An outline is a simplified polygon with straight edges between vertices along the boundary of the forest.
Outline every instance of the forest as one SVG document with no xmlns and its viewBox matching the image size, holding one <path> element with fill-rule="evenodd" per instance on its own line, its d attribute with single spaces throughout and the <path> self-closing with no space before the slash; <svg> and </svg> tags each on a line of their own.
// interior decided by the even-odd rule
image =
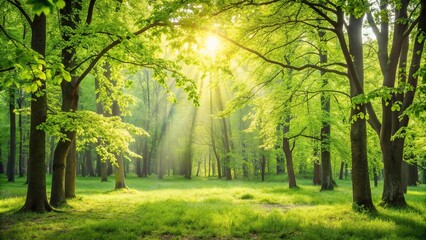
<svg viewBox="0 0 426 240">
<path fill-rule="evenodd" d="M 426 0 L 147 0 L 0 0 L 0 239 L 426 239 L 426 234 L 426 28 Z"/>
</svg>

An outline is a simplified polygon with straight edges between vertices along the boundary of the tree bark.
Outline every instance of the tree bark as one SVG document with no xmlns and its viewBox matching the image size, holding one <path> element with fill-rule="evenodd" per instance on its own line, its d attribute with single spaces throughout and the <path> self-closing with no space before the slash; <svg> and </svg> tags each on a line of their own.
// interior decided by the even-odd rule
<svg viewBox="0 0 426 240">
<path fill-rule="evenodd" d="M 97 167 L 97 169 L 99 165 L 99 175 L 101 179 L 101 182 L 107 182 L 108 180 L 108 176 L 107 171 L 108 169 L 107 162 L 105 162 L 101 160 L 101 156 L 97 153 L 96 152 L 96 157 L 98 165 Z M 104 111 L 102 103 L 100 100 L 100 96 L 99 89 L 100 87 L 98 78 L 95 78 L 95 82 L 96 102 L 96 110 L 97 114 L 104 115 Z M 108 74 L 107 70 L 104 74 Z M 109 77 L 109 75 L 106 75 L 106 77 Z"/>
<path fill-rule="evenodd" d="M 68 140 L 59 139 L 54 153 L 53 166 L 52 180 L 51 195 L 50 204 L 55 207 L 59 207 L 66 204 L 65 189 L 65 177 L 66 161 L 69 149 L 76 136 L 76 131 L 66 131 L 62 129 L 62 133 L 65 134 Z M 71 111 L 75 111 L 78 107 L 78 91 L 74 94 L 71 93 L 73 86 L 72 82 L 76 79 L 74 78 L 71 83 L 63 81 L 61 84 L 62 90 L 62 111 L 67 112 Z M 74 173 L 75 171 L 75 164 L 74 166 Z"/>
<path fill-rule="evenodd" d="M 330 98 L 329 94 L 323 91 L 321 94 L 321 111 L 322 109 L 321 134 L 320 136 L 321 140 L 321 168 L 322 170 L 321 191 L 333 190 L 334 186 L 333 183 L 332 170 L 330 148 L 330 135 L 331 131 L 330 118 Z M 324 64 L 328 62 L 326 50 L 320 49 L 319 56 L 320 54 L 320 63 Z M 322 87 L 326 87 L 328 84 L 328 80 L 324 77 L 325 73 L 324 71 L 320 71 L 322 79 Z M 324 31 L 319 31 L 320 41 L 326 43 L 324 39 L 325 33 Z"/>
<path fill-rule="evenodd" d="M 210 121 L 210 134 L 212 146 L 212 148 L 216 161 L 217 168 L 218 172 L 218 177 L 219 179 L 222 178 L 222 169 L 221 160 L 219 155 L 217 151 L 216 145 L 216 141 L 214 133 L 214 129 L 213 112 L 213 95 L 211 87 L 210 90 L 210 103 L 209 101 L 210 107 L 210 116 L 211 114 Z M 214 169 L 216 168 L 213 168 L 213 175 L 215 175 Z M 211 77 L 211 73 L 210 75 L 210 79 L 212 79 Z"/>
<path fill-rule="evenodd" d="M 55 142 L 56 140 L 54 136 L 51 136 L 50 139 L 50 150 L 49 157 L 48 170 L 49 168 L 48 173 L 51 174 L 52 174 L 53 170 L 53 163 L 55 147 Z"/>
<path fill-rule="evenodd" d="M 52 206 L 59 207 L 66 203 L 65 190 L 65 175 L 67 155 L 76 136 L 76 131 L 66 131 L 65 129 L 61 129 L 62 134 L 65 134 L 68 140 L 66 141 L 60 139 L 55 149 L 53 164 L 51 196 L 50 202 Z M 77 84 L 78 77 L 72 75 L 71 82 L 63 81 L 61 82 L 62 102 L 61 110 L 64 112 L 75 112 L 78 108 L 78 104 L 79 96 Z M 82 8 L 81 0 L 76 1 L 66 0 L 66 4 L 64 8 L 59 11 L 61 15 L 60 20 L 62 28 L 68 27 L 72 29 L 76 29 L 77 25 L 80 21 L 80 12 Z M 62 62 L 66 69 L 70 72 L 76 65 L 74 57 L 77 52 L 73 46 L 67 46 L 62 49 Z M 64 42 L 69 42 L 71 38 L 71 33 L 64 31 L 62 33 L 62 38 Z M 74 171 L 75 176 L 75 161 L 74 163 L 74 168 L 70 169 L 70 171 Z M 75 156 L 75 152 L 72 152 L 73 156 Z M 73 148 L 71 151 L 75 151 Z"/>
<path fill-rule="evenodd" d="M 135 163 L 135 172 L 138 177 L 142 177 L 142 165 L 141 167 L 142 162 L 142 158 L 136 158 Z M 142 138 L 139 137 L 136 142 L 137 147 L 137 154 L 141 155 L 142 157 Z"/>
<path fill-rule="evenodd" d="M 47 100 L 45 92 L 44 92 L 46 88 L 45 81 L 38 79 L 34 79 L 34 81 L 40 80 L 42 83 L 37 92 L 31 94 L 32 99 L 31 104 L 31 117 L 29 154 L 28 167 L 28 182 L 27 193 L 25 203 L 21 210 L 22 211 L 42 212 L 49 211 L 53 211 L 47 200 L 46 189 L 45 144 L 45 139 L 46 135 L 44 131 L 36 129 L 38 126 L 46 121 L 47 111 Z M 31 27 L 32 31 L 31 48 L 43 56 L 45 56 L 46 40 L 46 16 L 42 12 L 40 16 L 35 16 L 32 22 Z"/>
<path fill-rule="evenodd" d="M 118 166 L 116 167 L 115 172 L 115 189 L 127 188 L 126 187 L 125 182 L 124 163 L 123 157 L 120 155 L 116 155 L 117 163 Z"/>
<path fill-rule="evenodd" d="M 380 137 L 384 164 L 384 186 L 381 205 L 395 207 L 406 206 L 406 202 L 404 196 L 401 184 L 401 169 L 403 157 L 404 142 L 405 138 L 397 138 L 392 141 L 390 137 L 402 128 L 408 126 L 409 118 L 405 115 L 399 120 L 403 112 L 412 104 L 414 97 L 418 80 L 418 75 L 416 74 L 420 67 L 424 46 L 426 30 L 426 0 L 421 0 L 421 10 L 419 15 L 418 30 L 414 40 L 414 45 L 412 49 L 412 55 L 409 72 L 406 82 L 414 88 L 408 91 L 405 96 L 399 95 L 395 95 L 390 104 L 384 100 L 382 104 L 383 107 L 382 129 Z M 405 20 L 403 22 L 395 25 L 393 46 L 391 54 L 395 52 L 399 53 L 397 49 L 403 49 L 404 40 L 402 37 L 408 26 Z M 384 79 L 384 86 L 388 86 L 393 87 L 395 82 L 396 66 L 399 59 L 391 55 L 387 62 L 389 64 L 388 71 L 383 71 Z M 406 10 L 409 2 L 404 1 L 402 7 L 397 12 L 396 18 L 403 19 L 407 18 Z M 403 103 L 400 111 L 392 111 L 391 106 L 395 100 Z"/>
<path fill-rule="evenodd" d="M 286 120 L 283 126 L 283 135 L 282 144 L 285 157 L 286 161 L 287 172 L 288 174 L 289 188 L 296 188 L 297 186 L 296 181 L 293 164 L 293 160 L 292 149 L 291 149 L 289 140 L 286 136 L 288 132 L 289 134 L 290 128 L 290 121 L 291 117 L 289 112 L 287 112 L 287 115 Z"/>
<path fill-rule="evenodd" d="M 378 187 L 378 177 L 379 179 L 377 167 L 373 167 L 373 173 L 374 187 Z"/>
<path fill-rule="evenodd" d="M 401 171 L 401 192 L 402 190 L 405 195 L 407 193 L 408 183 L 408 164 L 406 162 L 402 162 Z"/>
<path fill-rule="evenodd" d="M 115 189 L 117 189 L 126 188 L 125 181 L 124 160 L 122 155 L 120 154 L 115 154 L 117 161 L 117 165 L 115 171 Z M 121 112 L 117 102 L 115 101 L 113 102 L 112 111 L 112 115 L 115 116 L 121 116 Z"/>
<path fill-rule="evenodd" d="M 352 163 L 352 177 L 353 199 L 354 209 L 361 209 L 374 210 L 375 208 L 372 202 L 368 168 L 367 149 L 367 143 L 366 122 L 365 118 L 366 110 L 365 104 L 361 103 L 351 108 L 351 118 L 352 122 L 350 132 L 351 145 Z M 362 27 L 363 17 L 356 18 L 352 13 L 349 20 L 348 35 L 350 56 L 345 55 L 346 62 L 352 62 L 353 69 L 349 69 L 350 83 L 351 99 L 363 93 L 364 73 L 362 37 Z M 342 39 L 343 33 L 340 31 L 339 40 L 341 44 L 345 41 Z"/>
<path fill-rule="evenodd" d="M 314 170 L 313 185 L 321 185 L 321 166 L 319 161 L 317 160 L 315 160 L 314 163 Z"/>
<path fill-rule="evenodd" d="M 266 158 L 264 153 L 262 153 L 261 156 L 261 169 L 260 167 L 261 173 L 261 179 L 263 183 L 265 179 L 265 170 L 266 162 Z"/>
<path fill-rule="evenodd" d="M 339 178 L 339 180 L 343 180 L 344 178 L 345 163 L 345 162 L 342 161 L 340 165 Z"/>
<path fill-rule="evenodd" d="M 225 116 L 220 119 L 222 135 L 222 142 L 224 150 L 223 163 L 223 173 L 227 180 L 232 180 L 230 156 L 231 150 L 230 141 L 228 133 L 228 126 Z M 216 89 L 217 104 L 219 108 L 219 111 L 223 111 L 224 107 L 221 90 L 219 86 L 217 86 Z"/>
<path fill-rule="evenodd" d="M 9 97 L 10 95 L 9 104 L 10 133 L 9 138 L 9 157 L 7 167 L 7 174 L 8 182 L 14 182 L 15 180 L 15 176 L 16 154 L 16 124 L 15 103 L 15 90 L 14 88 L 10 88 Z"/>
<path fill-rule="evenodd" d="M 76 142 L 75 144 L 76 139 L 74 137 L 74 139 L 71 143 L 70 149 L 68 152 L 66 159 L 66 163 L 65 182 L 65 197 L 66 199 L 75 198 L 76 196 L 75 191 L 76 171 L 76 166 L 77 168 L 76 161 Z"/>
<path fill-rule="evenodd" d="M 89 147 L 89 148 L 85 150 L 85 158 L 86 174 L 87 174 L 91 177 L 94 177 L 95 175 L 93 164 L 92 154 L 91 147 Z"/>
<path fill-rule="evenodd" d="M 24 143 L 24 130 L 23 123 L 22 114 L 18 114 L 19 137 L 19 177 L 24 177 L 25 173 L 25 166 L 24 151 L 23 147 Z M 24 98 L 23 92 L 19 91 L 19 96 L 17 100 L 18 108 L 21 110 L 23 106 Z"/>
<path fill-rule="evenodd" d="M 408 186 L 417 186 L 417 184 L 419 180 L 419 178 L 417 166 L 417 162 L 415 160 L 415 164 L 409 164 L 408 167 Z"/>
</svg>

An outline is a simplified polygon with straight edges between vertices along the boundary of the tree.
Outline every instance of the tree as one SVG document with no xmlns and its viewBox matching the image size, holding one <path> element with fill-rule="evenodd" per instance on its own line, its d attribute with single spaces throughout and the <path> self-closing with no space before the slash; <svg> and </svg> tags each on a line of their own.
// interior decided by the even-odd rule
<svg viewBox="0 0 426 240">
<path fill-rule="evenodd" d="M 405 206 L 406 204 L 401 185 L 401 169 L 403 158 L 405 136 L 394 136 L 407 128 L 409 121 L 409 116 L 403 113 L 413 104 L 418 78 L 417 72 L 420 68 L 420 64 L 425 40 L 424 36 L 426 29 L 426 1 L 421 1 L 413 4 L 420 4 L 420 11 L 417 12 L 417 18 L 411 23 L 407 20 L 416 15 L 416 7 L 409 15 L 408 12 L 410 1 L 403 0 L 397 3 L 389 3 L 385 1 L 380 1 L 380 10 L 383 14 L 379 15 L 379 27 L 373 17 L 373 8 L 368 14 L 368 21 L 377 39 L 378 51 L 378 57 L 383 78 L 382 114 L 381 125 L 374 117 L 375 123 L 371 125 L 379 135 L 384 167 L 384 187 L 382 197 L 382 204 L 385 206 Z M 413 47 L 411 49 L 411 60 L 410 65 L 407 57 L 409 49 L 408 44 L 410 34 L 417 24 L 417 31 L 414 35 Z M 390 15 L 392 11 L 395 17 L 393 24 L 390 20 Z M 369 110 L 369 114 L 374 116 L 373 110 Z M 393 33 L 393 36 L 390 41 L 389 35 Z M 407 73 L 407 66 L 409 69 Z"/>
<path fill-rule="evenodd" d="M 16 149 L 16 124 L 15 103 L 15 89 L 10 87 L 9 92 L 9 97 L 10 95 L 9 104 L 9 111 L 10 129 L 10 133 L 9 138 L 10 136 L 9 145 L 9 157 L 7 167 L 8 182 L 13 182 L 15 181 Z"/>
<path fill-rule="evenodd" d="M 19 177 L 23 177 L 25 174 L 25 169 L 24 164 L 25 166 L 24 147 L 24 142 L 26 134 L 24 133 L 24 129 L 23 112 L 20 112 L 18 116 L 19 136 Z M 21 110 L 23 109 L 24 103 L 26 97 L 24 92 L 21 90 L 18 91 L 18 96 L 17 101 L 18 109 Z"/>
<path fill-rule="evenodd" d="M 30 211 L 39 212 L 52 211 L 52 208 L 47 201 L 45 171 L 46 173 L 45 160 L 45 141 L 46 135 L 44 131 L 36 128 L 46 120 L 47 110 L 47 106 L 46 95 L 44 91 L 46 88 L 46 83 L 40 78 L 36 77 L 32 82 L 40 82 L 41 86 L 36 91 L 31 94 L 31 119 L 28 170 L 28 183 L 27 194 L 24 206 L 22 207 L 21 211 Z M 46 48 L 46 17 L 43 12 L 39 15 L 36 15 L 30 23 L 32 33 L 31 34 L 31 48 L 40 55 L 39 56 L 44 57 Z M 23 12 L 24 15 L 28 16 L 27 14 Z"/>
<path fill-rule="evenodd" d="M 153 55 L 146 53 L 150 51 L 155 52 L 157 44 L 156 41 L 146 42 L 147 48 L 140 49 L 140 44 L 135 44 L 139 35 L 146 35 L 149 30 L 157 28 L 167 28 L 171 25 L 166 24 L 169 20 L 170 15 L 179 9 L 182 5 L 177 3 L 169 6 L 171 8 L 157 8 L 145 19 L 134 20 L 144 26 L 133 32 L 133 25 L 129 26 L 123 23 L 126 28 L 115 28 L 116 32 L 104 35 L 102 30 L 100 33 L 96 30 L 89 33 L 80 33 L 78 30 L 92 29 L 92 25 L 95 30 L 99 23 L 102 25 L 108 24 L 103 20 L 92 24 L 94 13 L 94 7 L 95 1 L 90 1 L 87 7 L 87 14 L 85 22 L 81 23 L 81 10 L 83 6 L 81 1 L 72 1 L 68 0 L 66 6 L 61 12 L 61 25 L 64 26 L 62 34 L 62 39 L 65 44 L 62 52 L 64 68 L 71 74 L 70 82 L 61 82 L 62 92 L 62 112 L 73 112 L 77 110 L 78 104 L 78 90 L 81 83 L 97 64 L 102 59 L 108 58 L 112 61 L 120 63 L 124 66 L 134 65 L 139 67 L 153 65 L 154 67 L 163 71 L 172 71 L 177 76 L 179 71 L 174 71 L 176 66 L 168 66 L 169 62 L 153 59 Z M 65 203 L 64 190 L 63 192 L 65 159 L 69 149 L 70 143 L 75 137 L 75 132 L 71 131 L 67 131 L 63 129 L 62 134 L 66 136 L 67 141 L 59 141 L 55 151 L 56 173 L 54 172 L 52 178 L 52 194 L 51 203 L 55 205 L 60 206 Z M 98 12 L 101 15 L 112 21 L 107 23 L 115 26 L 121 22 L 120 7 L 118 6 L 112 11 Z M 186 78 L 176 78 L 180 86 L 185 88 L 191 96 L 196 96 L 192 81 Z M 91 46 L 94 50 L 94 54 L 83 51 L 83 55 L 78 54 L 78 48 L 84 48 L 87 43 L 83 40 L 78 42 L 82 45 L 74 45 L 73 39 L 78 39 L 91 40 Z M 131 45 L 135 51 L 132 55 L 118 54 L 118 58 L 113 54 L 107 55 L 124 42 L 126 43 L 123 51 L 128 51 Z M 111 40 L 110 36 L 115 36 L 115 40 Z M 138 54 L 141 57 L 135 58 Z"/>
<path fill-rule="evenodd" d="M 330 96 L 328 92 L 323 91 L 320 98 L 322 114 L 321 131 L 320 133 L 321 143 L 320 147 L 321 151 L 320 157 L 321 161 L 321 191 L 329 190 L 333 190 L 334 186 L 332 171 L 332 168 L 330 152 L 330 136 L 331 132 L 330 117 Z M 325 49 L 319 48 L 319 52 L 320 64 L 327 64 L 327 53 Z M 322 87 L 327 87 L 328 83 L 327 77 L 323 75 L 325 75 L 325 71 L 319 71 L 322 78 Z M 319 30 L 318 34 L 320 39 L 323 43 L 321 44 L 326 45 L 326 41 L 325 36 L 326 32 L 323 30 Z"/>
<path fill-rule="evenodd" d="M 116 152 L 115 157 L 117 160 L 115 171 L 115 189 L 117 189 L 126 188 L 125 181 L 125 177 L 124 160 L 122 155 L 118 153 L 118 155 Z M 121 118 L 121 112 L 117 102 L 114 102 L 112 108 L 112 116 L 119 117 Z"/>
</svg>

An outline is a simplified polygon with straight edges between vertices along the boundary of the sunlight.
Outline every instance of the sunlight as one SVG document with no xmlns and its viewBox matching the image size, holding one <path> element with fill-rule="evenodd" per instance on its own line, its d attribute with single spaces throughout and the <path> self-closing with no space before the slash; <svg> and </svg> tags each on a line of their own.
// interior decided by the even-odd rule
<svg viewBox="0 0 426 240">
<path fill-rule="evenodd" d="M 207 48 L 209 51 L 213 51 L 213 52 L 218 48 L 219 44 L 219 40 L 214 36 L 208 36 L 206 40 L 206 44 Z"/>
<path fill-rule="evenodd" d="M 205 43 L 205 47 L 209 55 L 210 55 L 214 56 L 216 51 L 217 51 L 220 46 L 220 42 L 218 38 L 212 35 L 210 35 L 206 38 Z"/>
</svg>

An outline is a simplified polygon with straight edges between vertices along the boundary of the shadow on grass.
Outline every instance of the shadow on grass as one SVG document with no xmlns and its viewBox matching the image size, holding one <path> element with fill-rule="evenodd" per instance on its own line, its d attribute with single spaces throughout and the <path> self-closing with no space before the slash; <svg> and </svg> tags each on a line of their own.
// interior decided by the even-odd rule
<svg viewBox="0 0 426 240">
<path fill-rule="evenodd" d="M 37 231 L 36 236 L 45 239 L 182 239 L 280 239 L 284 238 L 297 239 L 345 239 L 349 238 L 362 239 L 397 239 L 402 238 L 421 239 L 424 233 L 424 224 L 410 219 L 412 212 L 404 212 L 399 215 L 395 216 L 392 211 L 378 214 L 374 217 L 364 214 L 349 212 L 339 213 L 339 209 L 331 213 L 321 212 L 314 208 L 302 205 L 294 207 L 267 209 L 260 204 L 233 203 L 216 198 L 212 198 L 202 201 L 194 202 L 171 200 L 152 202 L 147 202 L 133 206 L 128 205 L 124 202 L 118 205 L 99 212 L 70 212 L 65 219 L 61 217 L 54 219 L 53 225 L 49 227 L 49 220 L 40 216 L 35 222 L 46 222 L 48 227 Z M 25 222 L 29 220 L 19 219 Z M 21 239 L 18 235 L 15 239 Z"/>
</svg>

